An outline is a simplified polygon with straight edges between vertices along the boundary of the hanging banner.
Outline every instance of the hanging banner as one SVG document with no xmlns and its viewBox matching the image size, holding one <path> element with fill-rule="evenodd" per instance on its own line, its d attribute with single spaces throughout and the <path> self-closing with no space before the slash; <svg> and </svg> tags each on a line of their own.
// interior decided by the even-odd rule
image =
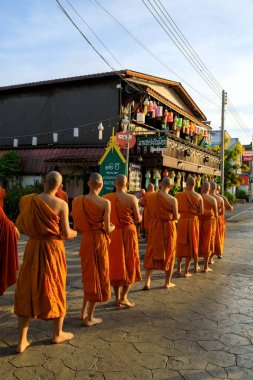
<svg viewBox="0 0 253 380">
<path fill-rule="evenodd" d="M 138 139 L 138 146 L 141 147 L 151 147 L 158 148 L 158 147 L 162 148 L 166 148 L 167 146 L 167 140 L 166 136 L 144 136 L 139 136 Z"/>
<path fill-rule="evenodd" d="M 243 154 L 242 161 L 247 162 L 253 161 L 253 151 L 245 151 Z"/>
<path fill-rule="evenodd" d="M 132 163 L 130 163 L 129 170 L 129 190 L 133 192 L 136 192 L 140 190 L 141 188 L 142 178 L 141 169 L 141 165 Z"/>
</svg>

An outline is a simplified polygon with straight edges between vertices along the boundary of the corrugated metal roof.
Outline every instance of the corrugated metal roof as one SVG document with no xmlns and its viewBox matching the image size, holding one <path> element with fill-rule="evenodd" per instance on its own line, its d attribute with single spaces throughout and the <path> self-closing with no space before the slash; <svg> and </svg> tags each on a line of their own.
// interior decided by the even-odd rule
<svg viewBox="0 0 253 380">
<path fill-rule="evenodd" d="M 99 160 L 102 156 L 104 152 L 104 148 L 98 147 L 77 147 L 75 148 L 43 148 L 21 149 L 11 149 L 14 151 L 21 157 L 22 161 L 22 172 L 25 174 L 45 174 L 51 170 L 53 170 L 57 162 L 62 163 L 62 162 L 80 164 L 90 163 L 97 164 Z M 8 150 L 0 150 L 0 156 L 2 156 Z"/>
</svg>

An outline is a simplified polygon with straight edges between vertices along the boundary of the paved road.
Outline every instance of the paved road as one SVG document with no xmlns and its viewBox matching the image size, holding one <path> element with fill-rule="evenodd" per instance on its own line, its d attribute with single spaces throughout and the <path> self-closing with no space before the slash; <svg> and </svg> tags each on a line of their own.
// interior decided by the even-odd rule
<svg viewBox="0 0 253 380">
<path fill-rule="evenodd" d="M 15 354 L 17 335 L 17 325 L 15 316 L 11 313 L 14 288 L 10 289 L 0 300 L 0 379 L 6 380 L 13 379 L 53 379 L 70 380 L 103 379 L 107 380 L 148 379 L 200 380 L 227 379 L 253 380 L 253 257 L 252 253 L 253 223 L 253 205 L 244 205 L 237 209 L 227 227 L 227 236 L 224 260 L 215 260 L 214 273 L 194 275 L 192 279 L 175 278 L 176 288 L 168 290 L 163 289 L 163 274 L 158 272 L 153 275 L 152 291 L 146 292 L 141 291 L 142 284 L 136 284 L 133 288 L 130 298 L 138 304 L 135 308 L 126 310 L 116 310 L 112 301 L 97 307 L 97 315 L 104 319 L 104 323 L 96 327 L 84 328 L 78 318 L 82 300 L 80 265 L 78 254 L 78 240 L 67 244 L 68 266 L 68 312 L 64 329 L 71 330 L 76 336 L 70 343 L 59 345 L 50 345 L 52 330 L 51 322 L 39 321 L 31 321 L 30 338 L 35 342 L 27 351 L 19 355 Z M 26 240 L 22 238 L 19 244 L 19 249 L 21 256 Z M 140 247 L 142 255 L 146 245 L 141 241 Z M 244 212 L 236 217 L 237 212 Z"/>
</svg>

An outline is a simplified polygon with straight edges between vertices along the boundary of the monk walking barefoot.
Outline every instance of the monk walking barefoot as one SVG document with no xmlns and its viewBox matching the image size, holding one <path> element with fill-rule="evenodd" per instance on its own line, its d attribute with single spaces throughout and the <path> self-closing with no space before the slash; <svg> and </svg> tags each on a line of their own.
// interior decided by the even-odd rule
<svg viewBox="0 0 253 380">
<path fill-rule="evenodd" d="M 180 215 L 180 219 L 178 223 L 176 257 L 177 255 L 177 268 L 176 275 L 181 275 L 181 267 L 182 259 L 185 258 L 185 266 L 184 277 L 188 278 L 192 276 L 189 272 L 189 268 L 191 259 L 194 259 L 194 273 L 198 272 L 198 257 L 199 235 L 199 224 L 198 215 L 201 215 L 203 212 L 203 202 L 202 198 L 199 194 L 194 191 L 195 183 L 195 179 L 192 177 L 188 177 L 186 183 L 186 188 L 184 192 L 177 193 L 176 197 L 178 201 L 178 208 Z"/>
<path fill-rule="evenodd" d="M 217 203 L 218 211 L 218 215 L 216 219 L 216 230 L 215 234 L 213 252 L 212 252 L 210 260 L 212 264 L 214 254 L 218 256 L 218 258 L 222 258 L 223 251 L 224 247 L 225 233 L 225 206 L 224 201 L 222 197 L 216 193 L 217 189 L 217 185 L 215 182 L 211 182 L 210 185 L 210 195 L 214 198 L 216 199 Z"/>
<path fill-rule="evenodd" d="M 111 206 L 109 201 L 99 196 L 103 186 L 103 181 L 101 175 L 97 173 L 92 173 L 89 179 L 88 184 L 90 190 L 88 195 L 75 198 L 72 205 L 72 214 L 76 230 L 82 233 L 82 239 L 79 254 L 81 258 L 83 288 L 84 294 L 82 311 L 80 317 L 84 321 L 84 325 L 88 327 L 101 323 L 102 319 L 94 317 L 95 306 L 97 302 L 104 302 L 110 299 L 109 259 L 108 255 L 109 233 L 113 231 L 115 227 L 110 222 L 110 218 Z"/>
<path fill-rule="evenodd" d="M 152 270 L 160 270 L 165 271 L 165 283 L 164 287 L 167 289 L 175 286 L 175 284 L 171 283 L 171 279 L 174 266 L 176 247 L 176 239 L 177 235 L 175 221 L 177 221 L 179 217 L 177 200 L 168 194 L 169 191 L 172 187 L 172 180 L 168 177 L 164 177 L 160 185 L 161 191 L 158 193 L 153 192 L 146 198 L 146 217 L 149 222 L 149 231 L 147 247 L 144 260 L 144 267 L 146 270 L 146 278 L 143 290 L 147 290 L 150 289 L 151 281 L 151 276 Z"/>
<path fill-rule="evenodd" d="M 17 247 L 17 242 L 19 235 L 18 231 L 13 222 L 11 222 L 5 214 L 4 210 L 0 206 L 0 297 L 4 293 L 6 289 L 16 283 L 17 279 L 17 272 L 19 268 L 19 263 Z"/>
<path fill-rule="evenodd" d="M 212 253 L 212 242 L 216 219 L 218 215 L 217 202 L 215 198 L 209 195 L 210 183 L 204 180 L 201 187 L 201 192 L 203 200 L 204 208 L 204 213 L 201 215 L 199 215 L 199 226 L 200 231 L 199 236 L 199 249 L 198 256 L 204 258 L 204 267 L 202 271 L 205 273 L 213 270 L 208 267 L 209 259 Z"/>
<path fill-rule="evenodd" d="M 126 193 L 128 184 L 126 176 L 122 175 L 118 175 L 115 180 L 116 192 L 103 196 L 111 202 L 111 221 L 115 226 L 115 230 L 110 234 L 111 242 L 109 248 L 110 274 L 110 282 L 114 289 L 116 300 L 116 306 L 134 307 L 134 304 L 128 300 L 128 293 L 132 284 L 141 280 L 141 275 L 139 257 L 138 239 L 135 224 L 140 223 L 142 219 L 140 215 L 136 198 L 132 195 Z"/>
<path fill-rule="evenodd" d="M 62 328 L 65 314 L 66 314 L 66 266 L 65 251 L 63 240 L 71 240 L 77 235 L 76 231 L 70 229 L 68 218 L 68 204 L 62 200 L 57 198 L 55 194 L 62 182 L 62 176 L 57 172 L 50 172 L 46 177 L 44 184 L 44 192 L 38 195 L 33 194 L 22 197 L 20 203 L 20 213 L 16 223 L 17 227 L 21 233 L 23 233 L 29 237 L 25 250 L 23 261 L 18 278 L 15 294 L 14 312 L 18 317 L 18 326 L 19 336 L 17 352 L 23 352 L 29 345 L 27 338 L 30 318 L 38 318 L 47 320 L 52 319 L 54 324 L 53 343 L 60 343 L 69 340 L 73 337 L 72 333 L 63 332 Z"/>
</svg>

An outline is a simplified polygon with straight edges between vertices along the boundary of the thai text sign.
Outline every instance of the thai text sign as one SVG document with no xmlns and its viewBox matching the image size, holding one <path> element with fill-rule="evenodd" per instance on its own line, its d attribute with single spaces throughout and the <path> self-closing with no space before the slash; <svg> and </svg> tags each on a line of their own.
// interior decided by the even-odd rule
<svg viewBox="0 0 253 380">
<path fill-rule="evenodd" d="M 100 174 L 102 175 L 103 179 L 103 188 L 101 192 L 101 195 L 113 192 L 114 188 L 114 184 L 115 178 L 118 174 L 126 174 L 126 165 L 121 159 L 116 149 L 111 149 L 103 161 L 100 166 Z"/>
<path fill-rule="evenodd" d="M 140 147 L 155 147 L 166 148 L 167 146 L 167 140 L 166 136 L 144 136 L 139 136 L 138 141 L 139 148 Z"/>
<path fill-rule="evenodd" d="M 253 161 L 253 151 L 245 151 L 243 154 L 243 159 L 241 159 L 245 162 Z"/>
</svg>

